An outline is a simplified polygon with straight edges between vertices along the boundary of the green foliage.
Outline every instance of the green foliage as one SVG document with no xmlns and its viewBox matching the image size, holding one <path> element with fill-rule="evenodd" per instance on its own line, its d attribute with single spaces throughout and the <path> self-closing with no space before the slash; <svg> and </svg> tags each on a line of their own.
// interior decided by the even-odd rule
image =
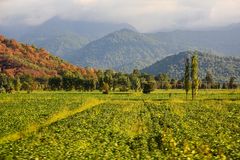
<svg viewBox="0 0 240 160">
<path fill-rule="evenodd" d="M 198 70 L 199 70 L 198 65 L 198 59 L 197 54 L 195 54 L 192 56 L 191 67 L 191 71 L 192 87 L 192 99 L 195 99 L 196 95 L 197 97 L 199 85 Z"/>
<path fill-rule="evenodd" d="M 212 72 L 207 71 L 206 78 L 205 79 L 207 84 L 207 88 L 211 88 L 211 85 L 214 83 L 212 74 L 210 73 Z"/>
<path fill-rule="evenodd" d="M 135 91 L 136 91 L 136 92 L 141 90 L 141 82 L 139 78 L 135 76 L 131 77 L 131 87 L 132 85 L 131 89 Z"/>
<path fill-rule="evenodd" d="M 12 81 L 10 79 L 5 87 L 6 94 L 7 93 L 12 93 L 14 89 L 14 85 Z"/>
<path fill-rule="evenodd" d="M 74 78 L 72 77 L 64 76 L 62 79 L 62 88 L 66 91 L 70 91 L 74 89 Z"/>
<path fill-rule="evenodd" d="M 92 91 L 96 89 L 96 81 L 93 79 L 87 79 L 83 81 L 83 86 L 85 91 Z"/>
<path fill-rule="evenodd" d="M 4 92 L 8 93 L 12 93 L 13 89 L 14 91 L 14 86 L 11 78 L 9 78 L 6 74 L 0 73 L 0 93 L 6 93 Z"/>
<path fill-rule="evenodd" d="M 22 85 L 19 77 L 18 77 L 14 79 L 14 87 L 15 91 L 18 91 L 16 92 L 20 91 L 21 87 L 21 85 Z"/>
<path fill-rule="evenodd" d="M 109 83 L 104 83 L 102 90 L 102 93 L 105 94 L 109 94 L 109 90 L 110 88 L 108 84 Z"/>
<path fill-rule="evenodd" d="M 6 86 L 8 82 L 8 78 L 6 74 L 0 73 L 0 88 L 5 88 L 5 86 Z"/>
<path fill-rule="evenodd" d="M 129 77 L 125 75 L 121 75 L 118 79 L 118 86 L 120 87 L 120 91 L 126 92 L 127 91 L 130 89 L 131 83 Z"/>
<path fill-rule="evenodd" d="M 31 84 L 25 81 L 22 83 L 21 90 L 28 91 L 26 92 L 31 93 L 33 90 L 33 88 Z"/>
<path fill-rule="evenodd" d="M 56 90 L 60 90 L 62 87 L 62 79 L 59 77 L 51 77 L 53 78 L 49 78 L 48 83 L 48 87 L 49 85 L 50 89 L 55 91 Z"/>
<path fill-rule="evenodd" d="M 166 90 L 168 90 L 172 88 L 172 85 L 168 82 L 166 82 L 165 87 Z"/>
<path fill-rule="evenodd" d="M 160 74 L 157 76 L 156 75 L 156 79 L 158 84 L 158 88 L 163 89 L 169 89 L 170 85 L 169 87 L 170 83 L 169 80 L 170 82 L 170 76 L 169 78 L 168 74 L 164 73 L 162 73 Z"/>
<path fill-rule="evenodd" d="M 236 89 L 237 87 L 237 86 L 234 82 L 236 79 L 236 77 L 230 77 L 229 84 L 228 88 L 231 89 Z"/>
<path fill-rule="evenodd" d="M 151 81 L 144 83 L 143 88 L 143 93 L 146 94 L 150 94 L 150 92 L 154 91 L 155 87 L 155 82 Z"/>
<path fill-rule="evenodd" d="M 189 58 L 187 58 L 185 64 L 185 70 L 184 81 L 184 85 L 186 93 L 186 99 L 188 96 L 188 94 L 191 87 L 190 84 L 191 86 L 190 79 L 190 65 Z"/>
<path fill-rule="evenodd" d="M 113 70 L 106 70 L 104 73 L 104 78 L 103 79 L 104 83 L 107 83 L 109 87 L 110 91 L 113 87 L 113 81 L 114 81 L 113 77 L 114 73 Z"/>
</svg>

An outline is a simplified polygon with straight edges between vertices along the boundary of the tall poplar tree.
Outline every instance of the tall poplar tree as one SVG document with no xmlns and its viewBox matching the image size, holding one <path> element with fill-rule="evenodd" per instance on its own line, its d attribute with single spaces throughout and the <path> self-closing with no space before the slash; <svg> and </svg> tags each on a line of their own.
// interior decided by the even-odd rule
<svg viewBox="0 0 240 160">
<path fill-rule="evenodd" d="M 198 91 L 199 82 L 198 75 L 198 57 L 196 51 L 192 57 L 191 71 L 192 85 L 192 99 L 195 99 L 196 95 L 197 97 Z"/>
<path fill-rule="evenodd" d="M 188 95 L 190 88 L 190 65 L 189 58 L 187 58 L 185 64 L 185 72 L 184 81 L 184 85 L 186 93 L 186 99 L 188 99 Z"/>
</svg>

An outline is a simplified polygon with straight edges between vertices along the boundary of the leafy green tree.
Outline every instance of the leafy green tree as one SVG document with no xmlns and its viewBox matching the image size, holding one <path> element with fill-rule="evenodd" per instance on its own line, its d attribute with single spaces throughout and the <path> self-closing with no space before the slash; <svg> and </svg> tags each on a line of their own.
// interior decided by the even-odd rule
<svg viewBox="0 0 240 160">
<path fill-rule="evenodd" d="M 5 93 L 6 91 L 4 87 L 0 87 L 0 93 Z"/>
<path fill-rule="evenodd" d="M 96 81 L 93 79 L 85 79 L 83 85 L 85 91 L 92 91 L 96 89 Z"/>
<path fill-rule="evenodd" d="M 228 84 L 224 83 L 223 82 L 222 89 L 227 89 L 227 85 Z"/>
<path fill-rule="evenodd" d="M 101 91 L 104 84 L 104 74 L 102 70 L 98 70 L 96 73 L 98 79 L 96 85 L 96 89 L 100 90 Z"/>
<path fill-rule="evenodd" d="M 36 84 L 37 86 L 36 90 L 37 89 L 48 89 L 49 85 L 48 87 L 48 83 L 49 79 L 42 77 L 38 77 L 34 79 L 35 86 Z"/>
<path fill-rule="evenodd" d="M 183 89 L 184 87 L 183 80 L 179 80 L 178 79 L 176 88 L 179 89 Z"/>
<path fill-rule="evenodd" d="M 5 86 L 6 86 L 8 82 L 8 78 L 6 74 L 2 73 L 0 73 L 0 88 L 1 92 L 5 92 Z"/>
<path fill-rule="evenodd" d="M 172 87 L 171 83 L 167 82 L 165 84 L 165 88 L 166 90 L 170 90 Z"/>
<path fill-rule="evenodd" d="M 14 91 L 14 86 L 12 81 L 13 80 L 9 78 L 6 74 L 2 73 L 0 75 L 0 91 L 1 93 L 5 92 L 8 93 L 12 93 L 13 89 Z"/>
<path fill-rule="evenodd" d="M 234 82 L 236 79 L 236 77 L 230 77 L 229 84 L 228 85 L 229 87 L 227 88 L 232 89 L 237 88 L 237 86 Z"/>
<path fill-rule="evenodd" d="M 141 90 L 141 82 L 139 78 L 135 76 L 134 76 L 132 77 L 131 78 L 131 89 L 132 89 L 136 92 Z"/>
<path fill-rule="evenodd" d="M 6 93 L 12 93 L 13 89 L 14 91 L 14 86 L 12 81 L 9 79 L 8 78 L 8 82 L 5 87 Z"/>
<path fill-rule="evenodd" d="M 55 91 L 56 90 L 61 90 L 62 86 L 62 79 L 59 77 L 51 77 L 53 78 L 49 78 L 48 83 L 48 85 L 50 89 Z"/>
<path fill-rule="evenodd" d="M 108 83 L 109 87 L 110 91 L 112 87 L 113 89 L 113 78 L 114 74 L 113 70 L 106 70 L 104 73 L 104 83 Z"/>
<path fill-rule="evenodd" d="M 75 81 L 74 77 L 66 76 L 65 75 L 62 79 L 62 88 L 66 91 L 70 91 L 74 89 L 74 83 L 75 85 L 74 79 Z"/>
<path fill-rule="evenodd" d="M 155 87 L 155 83 L 152 81 L 144 83 L 143 88 L 143 92 L 144 94 L 148 94 L 153 91 L 154 91 Z"/>
<path fill-rule="evenodd" d="M 207 84 L 207 88 L 212 88 L 212 86 L 214 82 L 213 81 L 213 77 L 210 71 L 207 71 L 207 73 L 205 79 Z"/>
<path fill-rule="evenodd" d="M 32 85 L 25 81 L 22 83 L 21 90 L 24 90 L 28 92 L 26 93 L 31 93 L 33 90 L 32 86 L 30 86 Z"/>
<path fill-rule="evenodd" d="M 120 87 L 120 91 L 128 91 L 130 88 L 131 84 L 128 76 L 124 75 L 121 75 L 118 80 L 118 84 Z"/>
<path fill-rule="evenodd" d="M 84 79 L 80 77 L 75 77 L 74 80 L 74 89 L 80 91 L 84 90 Z"/>
<path fill-rule="evenodd" d="M 163 74 L 159 74 L 157 77 L 157 80 L 160 86 L 159 88 L 163 89 L 167 89 L 166 88 L 167 83 L 169 83 L 169 79 L 170 79 L 168 75 L 165 73 L 161 73 Z"/>
<path fill-rule="evenodd" d="M 134 69 L 132 75 L 138 77 L 142 76 L 141 75 L 141 72 L 137 69 Z"/>
<path fill-rule="evenodd" d="M 185 69 L 184 82 L 184 86 L 186 94 L 186 99 L 188 99 L 188 94 L 191 87 L 189 86 L 191 86 L 190 81 L 190 65 L 189 58 L 187 58 L 185 64 Z"/>
<path fill-rule="evenodd" d="M 199 68 L 198 67 L 198 58 L 197 53 L 194 53 L 194 55 L 192 57 L 191 71 L 192 85 L 192 99 L 195 99 L 196 95 L 197 97 L 199 84 L 198 72 Z"/>
<path fill-rule="evenodd" d="M 108 83 L 104 83 L 102 90 L 102 93 L 105 94 L 109 94 L 109 87 Z"/>
<path fill-rule="evenodd" d="M 177 81 L 175 79 L 171 79 L 170 83 L 171 89 L 176 89 L 177 85 Z"/>
</svg>

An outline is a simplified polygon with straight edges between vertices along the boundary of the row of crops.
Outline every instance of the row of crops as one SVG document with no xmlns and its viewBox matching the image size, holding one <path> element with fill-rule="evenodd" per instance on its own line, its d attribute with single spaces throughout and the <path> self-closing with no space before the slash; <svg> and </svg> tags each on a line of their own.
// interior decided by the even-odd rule
<svg viewBox="0 0 240 160">
<path fill-rule="evenodd" d="M 7 141 L 0 144 L 0 159 L 98 159 L 170 159 L 174 158 L 207 159 L 240 159 L 240 102 L 237 100 L 207 100 L 187 101 L 179 99 L 173 99 L 161 101 L 153 100 L 158 94 L 152 94 L 142 98 L 146 95 L 128 94 L 112 94 L 107 97 L 96 93 L 91 94 L 87 93 L 82 94 L 78 93 L 53 93 L 20 94 L 16 95 L 3 95 L 0 100 L 0 110 L 1 114 L 0 121 L 0 141 L 9 135 L 13 135 L 17 132 L 24 133 L 20 138 Z M 79 111 L 45 125 L 57 113 L 62 113 L 78 110 Z M 83 107 L 86 102 L 91 101 L 90 98 L 95 98 L 102 102 L 80 111 L 79 108 Z M 28 130 L 29 132 L 23 131 L 32 127 L 37 129 Z M 233 98 L 240 95 L 231 93 Z"/>
</svg>

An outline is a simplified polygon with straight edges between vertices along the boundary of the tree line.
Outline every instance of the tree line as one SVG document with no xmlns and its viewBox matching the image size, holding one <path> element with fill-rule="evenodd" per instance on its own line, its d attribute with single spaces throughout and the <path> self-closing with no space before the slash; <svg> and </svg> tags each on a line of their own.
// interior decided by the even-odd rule
<svg viewBox="0 0 240 160">
<path fill-rule="evenodd" d="M 24 75 L 13 78 L 9 77 L 5 73 L 0 73 L 0 93 L 6 92 L 9 93 L 16 91 L 24 90 L 30 93 L 34 90 L 48 90 L 55 91 L 62 90 L 69 91 L 73 90 L 82 91 L 89 91 L 99 90 L 106 94 L 107 94 L 111 91 L 116 91 L 125 92 L 131 90 L 138 92 L 149 93 L 156 89 L 185 89 L 187 96 L 192 88 L 192 95 L 193 97 L 197 95 L 198 89 L 234 89 L 238 87 L 237 83 L 235 83 L 236 77 L 230 77 L 228 82 L 224 83 L 214 82 L 212 74 L 209 72 L 206 73 L 206 77 L 204 79 L 200 80 L 198 76 L 198 59 L 196 54 L 191 59 L 187 58 L 185 64 L 185 73 L 183 78 L 179 80 L 171 79 L 167 74 L 163 73 L 156 76 L 145 74 L 136 69 L 130 74 L 127 74 L 119 72 L 114 72 L 113 70 L 97 71 L 95 78 L 84 77 L 79 74 L 75 74 L 71 72 L 65 72 L 60 76 L 53 77 L 47 78 L 34 78 L 28 75 Z"/>
</svg>

